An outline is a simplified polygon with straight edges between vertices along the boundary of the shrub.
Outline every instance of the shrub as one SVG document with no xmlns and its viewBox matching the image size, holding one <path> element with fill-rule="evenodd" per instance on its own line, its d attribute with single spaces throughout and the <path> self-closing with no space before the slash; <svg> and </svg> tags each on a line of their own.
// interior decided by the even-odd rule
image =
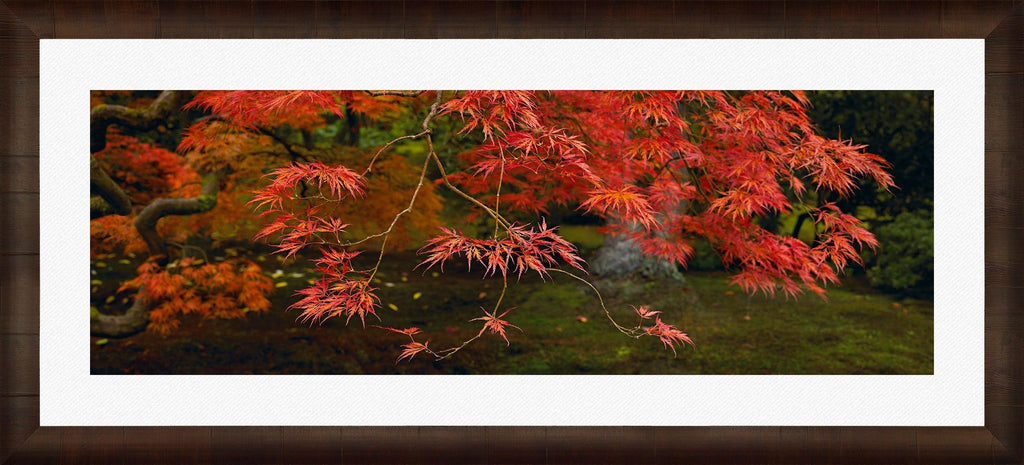
<svg viewBox="0 0 1024 465">
<path fill-rule="evenodd" d="M 933 262 L 934 230 L 932 213 L 927 211 L 903 212 L 890 223 L 878 227 L 875 233 L 880 244 L 873 264 L 867 272 L 871 285 L 885 291 L 918 295 L 929 295 L 933 292 L 934 278 Z"/>
</svg>

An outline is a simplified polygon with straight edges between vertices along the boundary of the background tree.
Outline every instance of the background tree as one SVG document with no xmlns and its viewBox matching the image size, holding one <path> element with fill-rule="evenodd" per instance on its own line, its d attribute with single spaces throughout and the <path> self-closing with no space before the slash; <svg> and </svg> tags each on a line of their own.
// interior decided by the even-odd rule
<svg viewBox="0 0 1024 465">
<path fill-rule="evenodd" d="M 885 157 L 892 165 L 891 173 L 898 189 L 886 190 L 864 183 L 852 196 L 834 200 L 840 207 L 855 214 L 879 232 L 879 251 L 866 254 L 866 267 L 871 284 L 884 291 L 920 296 L 931 295 L 934 281 L 933 256 L 934 135 L 933 130 L 934 93 L 929 91 L 818 91 L 808 95 L 813 105 L 809 113 L 825 135 L 834 138 L 852 138 Z"/>
</svg>

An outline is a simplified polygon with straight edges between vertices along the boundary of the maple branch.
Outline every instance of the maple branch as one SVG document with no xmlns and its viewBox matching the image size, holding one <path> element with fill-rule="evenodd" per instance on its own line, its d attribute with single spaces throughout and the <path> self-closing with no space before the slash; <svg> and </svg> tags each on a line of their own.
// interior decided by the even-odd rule
<svg viewBox="0 0 1024 465">
<path fill-rule="evenodd" d="M 143 288 L 140 286 L 133 304 L 124 314 L 118 315 L 103 314 L 93 309 L 90 315 L 90 331 L 92 335 L 114 337 L 122 337 L 137 333 L 143 330 L 149 322 L 149 311 L 147 303 L 143 297 Z"/>
<path fill-rule="evenodd" d="M 429 131 L 423 131 L 416 134 L 402 136 L 392 140 L 381 147 L 372 157 L 367 167 L 359 177 L 362 177 L 370 173 L 375 162 L 382 153 L 396 143 L 404 140 L 415 139 L 428 134 Z"/>
<path fill-rule="evenodd" d="M 433 152 L 431 144 L 431 149 L 428 157 L 433 159 L 441 174 L 441 179 L 447 188 L 482 209 L 504 227 L 507 229 L 511 228 L 511 223 L 502 217 L 500 214 L 478 200 L 454 186 L 448 179 L 443 166 L 437 155 Z M 430 138 L 428 135 L 428 145 L 430 145 Z"/>
<path fill-rule="evenodd" d="M 415 134 L 402 136 L 392 140 L 380 148 L 371 159 L 367 167 L 361 175 L 363 176 L 372 171 L 373 164 L 383 152 L 398 142 L 404 140 L 415 139 L 431 133 L 431 129 L 429 128 L 429 124 L 436 115 L 442 98 L 442 91 L 438 90 L 436 94 L 435 102 L 431 106 L 421 125 L 422 132 Z M 426 91 L 417 91 L 416 95 L 419 95 Z M 380 94 L 383 95 L 393 95 L 391 94 Z"/>
<path fill-rule="evenodd" d="M 383 258 L 385 247 L 392 231 L 400 218 L 404 215 L 411 212 L 421 188 L 424 184 L 427 170 L 429 166 L 429 157 L 424 162 L 417 185 L 412 195 L 408 206 L 397 214 L 396 214 L 388 228 L 384 231 L 376 235 L 368 237 L 360 241 L 360 242 L 377 237 L 383 236 L 380 253 L 377 261 L 367 281 L 372 280 L 378 269 Z"/>
<path fill-rule="evenodd" d="M 364 90 L 363 92 L 371 96 L 377 97 L 378 96 L 386 96 L 390 95 L 393 96 L 416 97 L 426 92 L 427 91 L 376 91 Z"/>
<path fill-rule="evenodd" d="M 279 136 L 271 129 L 261 126 L 253 124 L 249 124 L 240 128 L 248 133 L 254 132 L 259 135 L 266 135 L 281 145 L 293 160 L 309 160 L 316 159 L 316 155 L 310 150 L 300 146 L 295 146 Z M 193 124 L 209 121 L 220 122 L 230 125 L 235 124 L 231 119 L 218 115 L 207 115 L 193 120 Z M 254 151 L 249 154 L 265 153 L 277 155 L 275 152 L 267 151 Z"/>
<path fill-rule="evenodd" d="M 463 342 L 459 345 L 446 349 L 435 351 L 427 348 L 428 352 L 435 356 L 435 361 L 439 361 L 450 357 L 460 350 L 481 337 L 488 327 L 485 324 L 475 336 Z M 494 310 L 491 311 L 496 316 L 505 295 L 508 285 L 507 278 L 503 275 L 503 286 L 500 294 L 494 306 Z"/>
<path fill-rule="evenodd" d="M 602 296 L 598 289 L 591 283 L 587 280 L 570 272 L 556 268 L 549 268 L 549 271 L 555 271 L 569 276 L 587 285 L 597 296 L 601 307 L 607 317 L 615 327 L 617 329 L 621 332 L 631 337 L 637 338 L 643 335 L 637 333 L 639 327 L 631 329 L 621 326 L 612 316 L 606 306 Z"/>
<path fill-rule="evenodd" d="M 189 99 L 193 93 L 188 91 L 173 91 L 167 90 L 160 93 L 158 97 L 146 109 L 137 109 L 119 105 L 109 105 L 103 104 L 92 108 L 90 115 L 90 144 L 92 154 L 101 150 L 107 145 L 106 137 L 107 129 L 112 124 L 141 129 L 150 129 L 162 122 L 185 101 Z"/>
<path fill-rule="evenodd" d="M 257 132 L 261 134 L 266 135 L 282 145 L 284 149 L 288 152 L 292 159 L 307 160 L 315 159 L 317 157 L 309 150 L 300 146 L 294 146 L 282 138 L 278 136 L 275 132 L 260 126 L 254 126 Z"/>
<path fill-rule="evenodd" d="M 496 186 L 495 205 L 494 210 L 499 212 L 500 199 L 502 184 L 504 176 L 505 164 L 505 160 L 503 152 L 499 146 L 499 155 L 501 160 L 497 188 Z M 498 233 L 499 225 L 497 221 L 495 221 L 495 225 L 494 238 L 496 241 L 498 238 Z"/>
<path fill-rule="evenodd" d="M 90 208 L 90 219 L 94 219 L 112 214 L 125 215 L 131 213 L 132 203 L 130 198 L 106 172 L 94 157 L 90 155 L 90 191 L 97 195 L 91 198 Z"/>
<path fill-rule="evenodd" d="M 555 120 L 565 120 L 571 122 L 576 126 L 578 133 L 589 145 L 597 147 L 606 145 L 608 144 L 600 143 L 593 139 L 585 129 L 580 121 L 574 117 L 566 115 L 558 115 L 550 117 Z"/>
<path fill-rule="evenodd" d="M 378 270 L 384 256 L 386 245 L 392 231 L 400 218 L 407 213 L 411 212 L 420 190 L 424 183 L 429 165 L 430 157 L 426 157 L 419 178 L 417 185 L 411 197 L 409 205 L 403 210 L 396 214 L 388 228 L 383 232 L 373 237 L 383 236 L 380 252 L 376 263 L 369 276 L 368 281 L 372 280 Z M 433 153 L 433 148 L 429 141 L 430 134 L 429 123 L 436 113 L 442 97 L 442 91 L 438 90 L 436 98 L 422 124 L 423 132 L 411 137 L 405 136 L 394 140 L 377 152 L 371 160 L 364 175 L 372 169 L 372 165 L 375 159 L 390 145 L 404 138 L 414 138 L 423 135 L 427 135 L 430 152 Z M 371 236 L 363 240 L 371 239 Z"/>
<path fill-rule="evenodd" d="M 156 229 L 156 225 L 161 218 L 171 215 L 189 215 L 208 211 L 216 207 L 220 180 L 223 174 L 221 171 L 206 175 L 200 196 L 188 198 L 158 198 L 145 207 L 139 214 L 134 223 L 135 227 L 146 243 L 152 256 L 162 255 L 167 256 L 167 247 L 163 238 Z"/>
</svg>

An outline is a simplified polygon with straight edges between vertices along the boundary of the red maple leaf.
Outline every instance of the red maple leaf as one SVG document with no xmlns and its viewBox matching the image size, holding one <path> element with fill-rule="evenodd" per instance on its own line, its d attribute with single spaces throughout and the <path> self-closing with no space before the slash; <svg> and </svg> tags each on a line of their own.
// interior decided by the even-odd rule
<svg viewBox="0 0 1024 465">
<path fill-rule="evenodd" d="M 481 330 L 481 332 L 488 330 L 493 334 L 498 334 L 506 341 L 507 345 L 511 345 L 506 334 L 506 328 L 510 327 L 518 329 L 522 332 L 522 329 L 516 326 L 511 324 L 507 321 L 501 319 L 514 308 L 510 308 L 500 315 L 495 316 L 496 310 L 490 313 L 484 310 L 485 316 L 469 320 L 472 321 L 485 321 L 484 326 Z"/>
</svg>

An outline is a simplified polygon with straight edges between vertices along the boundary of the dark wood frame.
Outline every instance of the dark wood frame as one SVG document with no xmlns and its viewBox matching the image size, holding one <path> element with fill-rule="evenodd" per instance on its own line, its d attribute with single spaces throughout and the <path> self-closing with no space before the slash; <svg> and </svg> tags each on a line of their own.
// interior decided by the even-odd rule
<svg viewBox="0 0 1024 465">
<path fill-rule="evenodd" d="M 1024 107 L 1024 0 L 980 1 L 863 1 L 859 2 L 771 1 L 402 1 L 388 3 L 353 1 L 116 1 L 0 0 L 0 463 L 394 463 L 417 462 L 462 463 L 682 463 L 1021 463 L 1024 451 L 1024 315 L 1017 307 L 1022 288 L 1022 198 Z M 848 38 L 986 38 L 985 224 L 986 228 L 985 427 L 968 428 L 884 427 L 717 427 L 713 428 L 563 427 L 171 427 L 39 428 L 39 297 L 38 38 L 116 38 Z"/>
</svg>

